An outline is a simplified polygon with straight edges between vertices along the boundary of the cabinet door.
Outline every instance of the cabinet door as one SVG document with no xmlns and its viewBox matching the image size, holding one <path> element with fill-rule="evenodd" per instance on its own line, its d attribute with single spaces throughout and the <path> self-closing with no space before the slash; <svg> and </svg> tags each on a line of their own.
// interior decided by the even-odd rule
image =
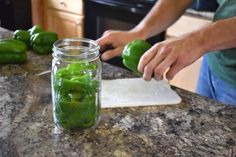
<svg viewBox="0 0 236 157">
<path fill-rule="evenodd" d="M 45 0 L 31 0 L 31 4 L 32 18 L 32 24 L 35 25 L 36 25 L 36 24 L 41 26 L 41 27 L 45 28 L 45 15 L 46 7 L 45 3 L 46 4 Z"/>
<path fill-rule="evenodd" d="M 73 14 L 64 12 L 62 11 L 57 11 L 52 9 L 48 9 L 47 24 L 47 30 L 57 32 L 60 39 L 63 38 L 82 37 L 83 37 L 83 16 Z"/>
</svg>

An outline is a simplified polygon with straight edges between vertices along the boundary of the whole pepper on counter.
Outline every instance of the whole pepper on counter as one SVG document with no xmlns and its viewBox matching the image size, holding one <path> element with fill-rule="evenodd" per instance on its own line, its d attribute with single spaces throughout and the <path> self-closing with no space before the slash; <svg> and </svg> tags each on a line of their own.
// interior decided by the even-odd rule
<svg viewBox="0 0 236 157">
<path fill-rule="evenodd" d="M 39 25 L 34 25 L 33 27 L 28 30 L 29 34 L 30 32 L 30 36 L 31 36 L 37 33 L 43 32 L 43 30 L 41 26 Z"/>
<path fill-rule="evenodd" d="M 51 53 L 52 51 L 53 44 L 58 38 L 57 34 L 54 32 L 39 32 L 41 33 L 37 33 L 32 36 L 31 37 L 31 45 L 32 47 L 34 52 L 38 54 L 44 54 Z"/>
<path fill-rule="evenodd" d="M 30 32 L 26 30 L 16 30 L 14 33 L 14 34 L 13 38 L 17 40 L 19 40 L 23 42 L 28 46 L 29 46 L 30 42 L 30 36 L 31 38 L 30 33 Z"/>
<path fill-rule="evenodd" d="M 25 43 L 21 41 L 13 39 L 3 39 L 1 40 L 0 41 L 0 64 L 15 63 L 21 63 L 27 61 L 27 57 L 26 50 L 27 52 L 27 47 Z"/>
<path fill-rule="evenodd" d="M 122 53 L 123 63 L 127 68 L 131 70 L 138 75 L 140 75 L 140 74 L 137 69 L 138 64 L 141 57 L 144 53 L 146 51 L 150 48 L 151 48 L 151 44 L 143 40 L 134 40 L 126 45 Z"/>
<path fill-rule="evenodd" d="M 28 49 L 30 49 L 30 40 L 33 35 L 37 33 L 43 32 L 43 28 L 42 30 L 41 26 L 37 25 L 34 25 L 33 27 L 28 30 L 24 30 L 18 29 L 20 30 L 15 30 L 13 38 L 17 40 L 19 40 L 23 42 L 27 45 Z"/>
</svg>

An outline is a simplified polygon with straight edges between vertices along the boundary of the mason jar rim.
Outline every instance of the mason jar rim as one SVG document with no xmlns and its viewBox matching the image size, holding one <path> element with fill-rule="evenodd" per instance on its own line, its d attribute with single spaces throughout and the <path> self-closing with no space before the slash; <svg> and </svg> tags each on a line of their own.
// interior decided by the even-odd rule
<svg viewBox="0 0 236 157">
<path fill-rule="evenodd" d="M 66 38 L 58 40 L 53 44 L 53 56 L 56 57 L 58 55 L 66 57 L 71 57 L 80 58 L 80 57 L 82 58 L 86 56 L 87 58 L 88 54 L 86 54 L 86 55 L 82 53 L 83 54 L 68 54 L 62 51 L 65 51 L 62 46 L 69 46 L 69 43 L 72 42 L 79 42 L 83 43 L 92 44 L 92 47 L 86 47 L 86 51 L 91 52 L 91 53 L 94 52 L 92 56 L 95 57 L 99 56 L 99 51 L 100 47 L 97 41 L 91 39 L 85 38 Z M 80 47 L 78 44 L 78 48 Z M 68 44 L 68 45 L 66 44 L 67 42 Z M 77 47 L 76 44 L 75 47 Z M 61 45 L 62 47 L 60 47 Z"/>
</svg>

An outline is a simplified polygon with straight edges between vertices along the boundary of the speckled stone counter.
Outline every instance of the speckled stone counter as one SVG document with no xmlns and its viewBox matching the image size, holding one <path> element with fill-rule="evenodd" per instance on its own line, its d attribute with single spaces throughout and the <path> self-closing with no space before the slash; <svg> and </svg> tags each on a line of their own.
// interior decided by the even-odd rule
<svg viewBox="0 0 236 157">
<path fill-rule="evenodd" d="M 85 157 L 107 157 L 158 156 L 166 156 L 170 157 L 179 156 L 184 156 L 189 157 L 194 156 L 215 157 L 235 155 L 236 135 L 236 108 L 225 104 L 218 103 L 214 101 L 183 90 L 178 88 L 173 88 L 182 97 L 182 101 L 179 105 L 143 107 L 102 109 L 102 115 L 100 124 L 95 130 L 87 130 L 72 134 L 53 134 L 54 125 L 52 115 L 51 89 L 50 84 L 50 73 L 41 73 L 51 69 L 51 55 L 36 55 L 29 51 L 29 62 L 19 65 L 0 65 L 0 156 L 41 157 L 41 156 L 56 157 L 67 156 L 76 157 L 80 156 Z M 132 73 L 127 71 L 107 64 L 103 64 L 103 78 L 107 79 L 129 77 L 133 77 Z"/>
</svg>

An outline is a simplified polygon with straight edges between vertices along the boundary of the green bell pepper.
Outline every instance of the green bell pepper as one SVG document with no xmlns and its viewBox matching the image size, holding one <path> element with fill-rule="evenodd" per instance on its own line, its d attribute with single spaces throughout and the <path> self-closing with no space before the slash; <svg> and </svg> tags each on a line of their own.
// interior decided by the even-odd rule
<svg viewBox="0 0 236 157">
<path fill-rule="evenodd" d="M 27 61 L 27 57 L 26 50 L 27 52 L 27 47 L 25 43 L 21 41 L 13 39 L 3 39 L 1 40 L 0 41 L 0 64 L 15 63 L 21 63 Z"/>
<path fill-rule="evenodd" d="M 13 38 L 17 40 L 19 40 L 23 42 L 28 46 L 29 46 L 30 42 L 30 32 L 29 32 L 25 30 L 16 30 L 14 33 L 14 37 Z"/>
<path fill-rule="evenodd" d="M 30 36 L 31 36 L 37 33 L 43 32 L 43 31 L 42 27 L 38 25 L 34 25 L 33 27 L 28 30 L 29 34 L 30 32 Z"/>
<path fill-rule="evenodd" d="M 31 38 L 31 44 L 34 52 L 40 54 L 44 54 L 51 53 L 52 51 L 53 44 L 58 38 L 57 34 L 54 32 L 42 32 L 34 34 Z"/>
<path fill-rule="evenodd" d="M 99 87 L 98 81 L 94 80 L 92 75 L 93 75 L 90 71 L 96 70 L 96 65 L 91 63 L 85 62 L 78 62 L 67 65 L 67 67 L 60 69 L 56 72 L 53 85 L 54 89 L 55 99 L 54 114 L 57 120 L 57 123 L 64 128 L 69 130 L 78 129 L 84 129 L 93 126 L 96 122 L 97 115 L 98 115 L 100 110 L 98 109 L 96 96 L 98 91 Z"/>
<path fill-rule="evenodd" d="M 150 48 L 151 48 L 151 45 L 147 42 L 143 40 L 134 40 L 126 45 L 122 53 L 123 63 L 126 67 L 138 75 L 140 75 L 140 74 L 137 69 L 138 64 L 141 57 L 144 53 L 146 51 Z"/>
</svg>

